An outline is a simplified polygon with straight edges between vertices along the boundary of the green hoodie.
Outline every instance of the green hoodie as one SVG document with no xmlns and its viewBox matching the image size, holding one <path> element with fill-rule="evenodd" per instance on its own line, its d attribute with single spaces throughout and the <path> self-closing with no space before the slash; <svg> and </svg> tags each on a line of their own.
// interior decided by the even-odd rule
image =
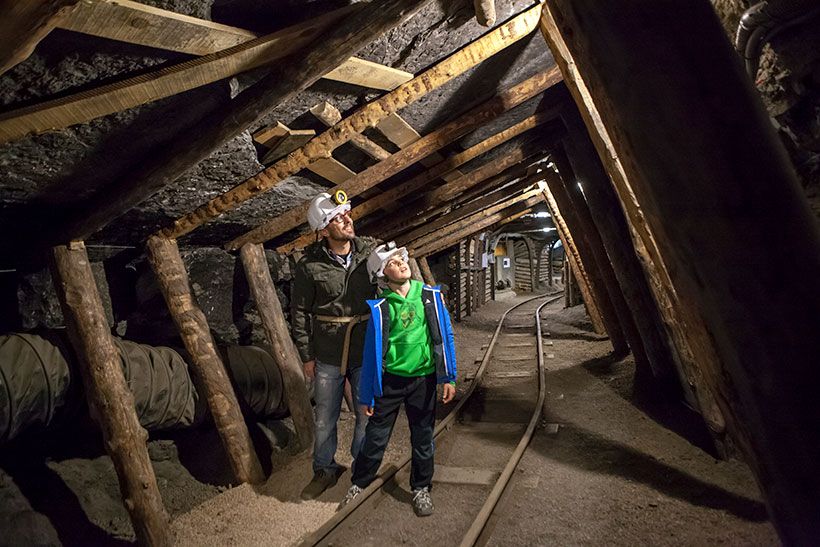
<svg viewBox="0 0 820 547">
<path fill-rule="evenodd" d="M 385 371 L 399 376 L 412 377 L 425 376 L 436 372 L 432 351 L 432 344 L 422 300 L 422 282 L 411 280 L 411 285 L 406 298 L 389 289 L 379 295 L 387 301 L 390 312 L 389 346 L 384 361 Z"/>
<path fill-rule="evenodd" d="M 366 266 L 367 257 L 378 242 L 370 237 L 356 237 L 353 242 L 351 264 L 347 269 L 329 255 L 324 242 L 317 242 L 308 246 L 296 266 L 291 296 L 292 332 L 295 344 L 303 362 L 315 359 L 327 364 L 340 366 L 345 330 L 348 324 L 316 321 L 314 315 L 345 316 L 363 315 L 370 312 L 366 300 L 374 296 L 376 288 L 370 281 Z M 348 369 L 361 367 L 363 347 L 367 321 L 354 325 L 352 332 L 348 362 Z"/>
</svg>

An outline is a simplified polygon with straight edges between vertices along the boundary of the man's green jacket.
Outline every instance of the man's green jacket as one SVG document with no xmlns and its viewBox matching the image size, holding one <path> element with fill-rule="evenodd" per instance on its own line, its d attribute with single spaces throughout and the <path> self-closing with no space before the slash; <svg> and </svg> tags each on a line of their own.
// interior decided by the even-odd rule
<svg viewBox="0 0 820 547">
<path fill-rule="evenodd" d="M 301 358 L 304 362 L 316 359 L 324 363 L 339 366 L 341 360 L 346 324 L 317 321 L 315 315 L 344 316 L 366 315 L 370 312 L 366 300 L 374 297 L 376 288 L 370 281 L 366 266 L 367 257 L 377 244 L 375 239 L 367 237 L 358 237 L 353 240 L 352 261 L 347 269 L 331 256 L 322 241 L 311 244 L 305 250 L 304 256 L 297 263 L 292 290 L 292 334 Z M 361 367 L 365 332 L 367 321 L 354 325 L 351 335 L 348 363 L 348 369 Z"/>
</svg>

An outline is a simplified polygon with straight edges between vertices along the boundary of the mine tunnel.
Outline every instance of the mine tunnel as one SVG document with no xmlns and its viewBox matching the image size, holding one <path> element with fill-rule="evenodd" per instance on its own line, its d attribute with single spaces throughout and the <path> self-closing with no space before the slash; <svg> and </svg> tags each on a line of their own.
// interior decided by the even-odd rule
<svg viewBox="0 0 820 547">
<path fill-rule="evenodd" d="M 601 2 L 589 0 L 284 0 L 30 0 L 0 6 L 0 545 L 781 545 L 815 545 L 820 537 L 820 405 L 816 382 L 820 353 L 820 9 L 814 0 L 720 0 Z"/>
</svg>

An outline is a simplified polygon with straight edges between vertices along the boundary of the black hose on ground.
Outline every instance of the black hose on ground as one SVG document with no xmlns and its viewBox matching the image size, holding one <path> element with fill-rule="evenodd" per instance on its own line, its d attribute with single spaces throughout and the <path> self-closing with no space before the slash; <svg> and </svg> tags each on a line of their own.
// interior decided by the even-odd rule
<svg viewBox="0 0 820 547">
<path fill-rule="evenodd" d="M 17 333 L 0 335 L 0 443 L 11 440 L 32 426 L 59 426 L 60 419 L 82 404 L 81 382 L 73 354 L 59 332 L 48 332 L 41 335 Z M 134 396 L 136 411 L 141 425 L 150 432 L 189 427 L 201 423 L 207 414 L 205 401 L 196 388 L 182 354 L 168 347 L 154 347 L 114 338 L 121 357 L 121 363 L 128 386 Z M 257 418 L 280 417 L 287 413 L 279 369 L 268 351 L 252 346 L 227 346 L 220 349 L 239 398 L 251 414 Z"/>
<path fill-rule="evenodd" d="M 747 72 L 752 79 L 756 78 L 759 65 L 759 60 L 763 47 L 777 34 L 812 17 L 820 14 L 820 7 L 815 0 L 765 0 L 754 5 L 745 11 L 741 19 L 736 33 L 735 42 L 736 49 L 743 56 Z"/>
</svg>

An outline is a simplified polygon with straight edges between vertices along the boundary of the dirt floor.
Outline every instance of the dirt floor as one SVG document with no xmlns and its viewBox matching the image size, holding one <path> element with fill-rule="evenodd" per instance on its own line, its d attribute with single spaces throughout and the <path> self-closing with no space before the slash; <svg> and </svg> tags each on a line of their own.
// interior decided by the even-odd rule
<svg viewBox="0 0 820 547">
<path fill-rule="evenodd" d="M 554 344 L 548 360 L 546 422 L 559 424 L 558 430 L 540 427 L 499 507 L 490 543 L 501 545 L 537 545 L 548 544 L 775 545 L 779 544 L 748 468 L 738 461 L 719 461 L 713 457 L 709 441 L 695 415 L 679 404 L 636 403 L 631 393 L 634 364 L 630 358 L 615 362 L 608 359 L 609 343 L 592 332 L 581 307 L 563 309 L 560 301 L 543 313 Z M 292 545 L 331 517 L 349 484 L 349 471 L 342 476 L 338 485 L 313 502 L 300 502 L 299 493 L 311 476 L 309 455 L 274 451 L 270 457 L 274 471 L 265 486 L 230 488 L 226 464 L 219 454 L 218 440 L 211 430 L 201 429 L 152 440 L 149 446 L 165 504 L 173 518 L 179 545 Z M 127 516 L 121 504 L 113 468 L 93 435 L 26 445 L 0 454 L 0 545 L 117 545 L 134 539 Z M 455 326 L 460 378 L 471 376 L 502 311 L 523 298 L 507 291 Z M 384 462 L 396 461 L 410 450 L 407 429 L 400 417 Z M 258 446 L 270 454 L 270 442 L 279 443 L 287 436 L 287 422 L 278 422 L 256 431 Z M 349 446 L 354 416 L 343 412 L 339 427 L 340 442 L 337 457 L 343 465 L 350 465 Z M 406 538 L 408 544 L 425 545 L 432 534 L 420 519 L 415 536 Z M 441 498 L 446 485 L 439 485 L 435 493 Z"/>
</svg>

